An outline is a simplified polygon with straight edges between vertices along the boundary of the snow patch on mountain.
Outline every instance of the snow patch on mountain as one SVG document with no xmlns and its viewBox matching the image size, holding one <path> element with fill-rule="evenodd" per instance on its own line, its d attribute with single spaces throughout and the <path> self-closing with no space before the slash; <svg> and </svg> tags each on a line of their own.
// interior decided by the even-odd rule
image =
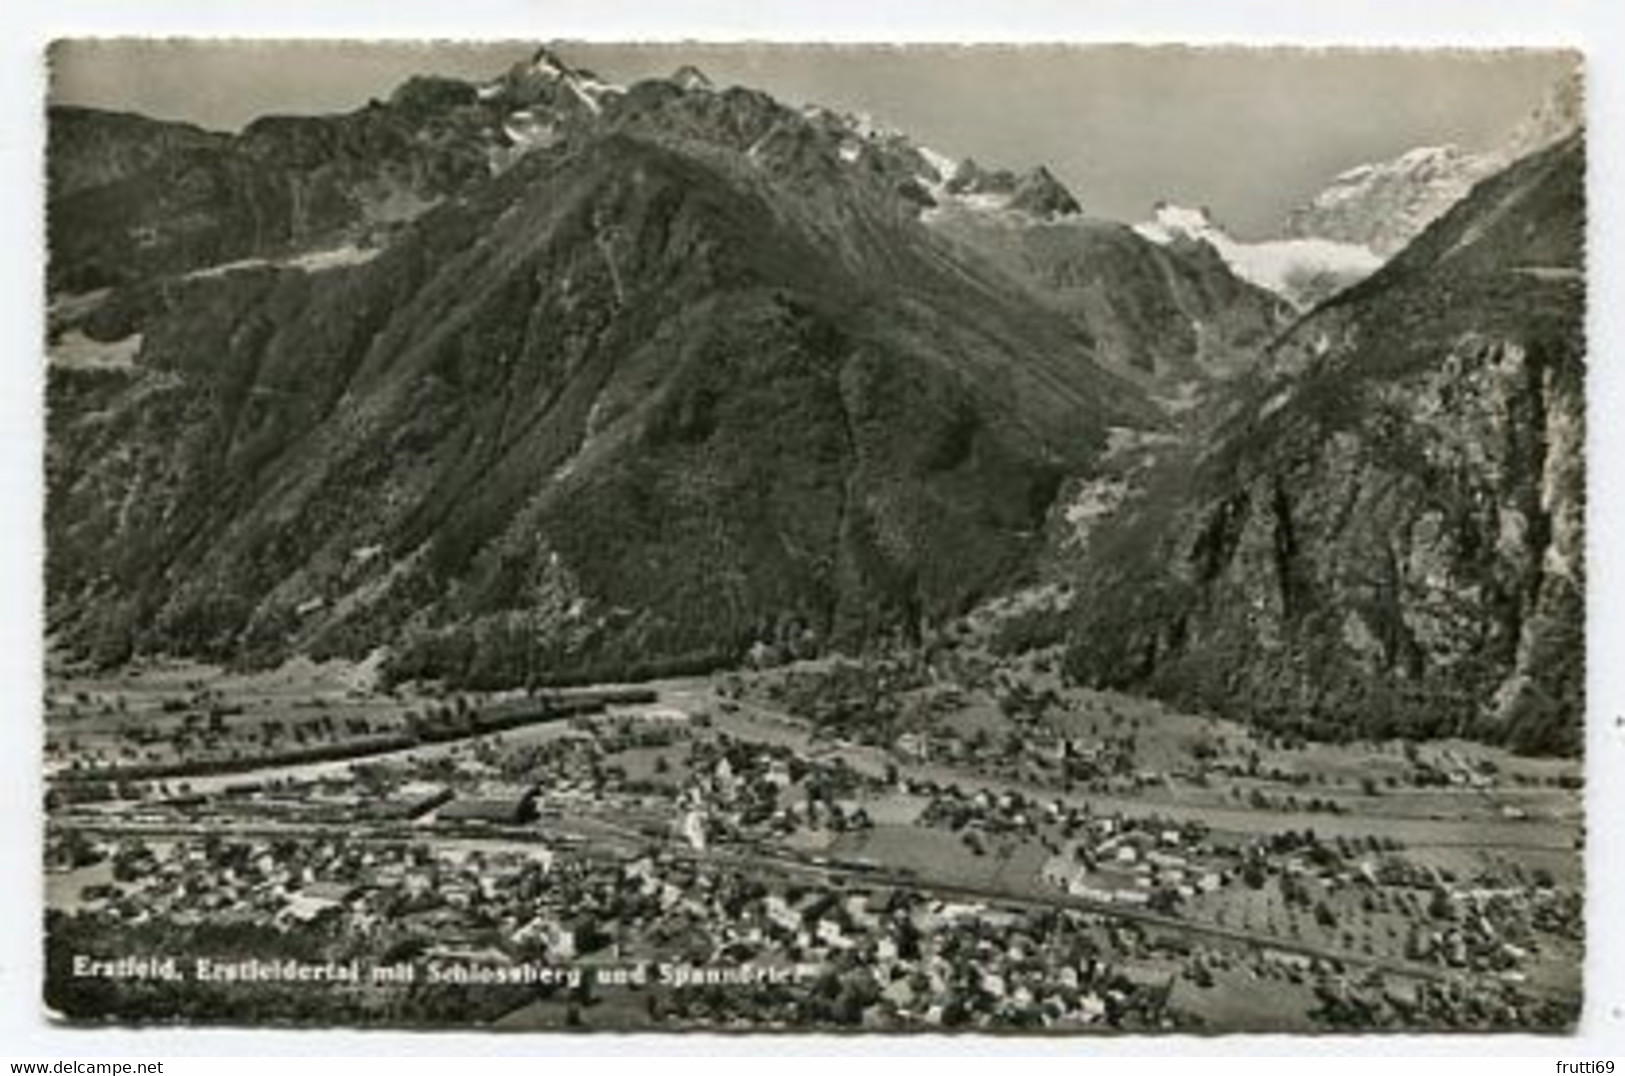
<svg viewBox="0 0 1625 1076">
<path fill-rule="evenodd" d="M 509 114 L 503 124 L 503 133 L 511 140 L 513 150 L 520 153 L 536 147 L 550 144 L 556 138 L 556 124 L 540 117 L 531 109 L 522 109 Z"/>
<path fill-rule="evenodd" d="M 382 250 L 377 247 L 363 247 L 350 243 L 331 248 L 304 252 L 287 260 L 284 264 L 307 272 L 318 273 L 333 269 L 351 267 L 364 264 L 377 256 Z"/>
<path fill-rule="evenodd" d="M 49 345 L 47 351 L 48 360 L 53 365 L 65 368 L 101 370 L 133 370 L 143 342 L 142 334 L 136 333 L 114 341 L 103 341 L 92 339 L 79 329 L 75 328 L 63 333 L 60 338 Z"/>
<path fill-rule="evenodd" d="M 572 91 L 592 113 L 596 115 L 601 113 L 606 98 L 622 95 L 626 92 L 625 87 L 618 84 L 605 81 L 585 72 L 578 72 L 566 82 Z"/>
<path fill-rule="evenodd" d="M 334 269 L 351 267 L 369 262 L 381 252 L 381 248 L 360 246 L 354 243 L 345 243 L 334 247 L 309 250 L 274 258 L 259 256 L 238 259 L 199 268 L 183 274 L 183 280 L 198 280 L 219 278 L 238 271 L 264 269 L 294 269 L 309 273 L 319 273 Z"/>
<path fill-rule="evenodd" d="M 934 175 L 923 175 L 919 177 L 922 183 L 929 190 L 935 193 L 935 189 L 941 187 L 958 169 L 960 162 L 928 146 L 916 146 L 919 153 L 933 171 Z"/>
<path fill-rule="evenodd" d="M 1235 239 L 1203 210 L 1162 203 L 1155 207 L 1153 219 L 1134 226 L 1142 237 L 1163 245 L 1183 241 L 1208 243 L 1239 277 L 1282 296 L 1300 307 L 1306 307 L 1374 272 L 1384 260 L 1366 245 L 1306 237 L 1249 242 Z"/>
<path fill-rule="evenodd" d="M 1063 508 L 1063 513 L 1067 528 L 1062 542 L 1065 547 L 1081 550 L 1086 548 L 1095 529 L 1122 508 L 1135 492 L 1128 482 L 1115 475 L 1080 482 Z"/>
<path fill-rule="evenodd" d="M 533 55 L 528 72 L 536 77 L 554 79 L 563 78 L 572 73 L 572 69 L 548 48 L 544 46 L 538 49 Z"/>
</svg>

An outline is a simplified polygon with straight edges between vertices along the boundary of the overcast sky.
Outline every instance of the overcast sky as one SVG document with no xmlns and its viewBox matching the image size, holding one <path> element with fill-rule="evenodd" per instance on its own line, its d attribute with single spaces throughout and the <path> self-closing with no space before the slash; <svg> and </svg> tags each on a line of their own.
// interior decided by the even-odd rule
<svg viewBox="0 0 1625 1076">
<path fill-rule="evenodd" d="M 1241 236 L 1272 235 L 1285 214 L 1351 165 L 1393 156 L 1415 146 L 1453 142 L 1472 150 L 1495 142 L 1537 105 L 1546 88 L 1577 61 L 1566 53 L 1091 47 L 911 47 L 563 44 L 562 57 L 623 84 L 695 62 L 717 83 L 757 86 L 788 102 L 864 111 L 944 153 L 1017 169 L 1047 163 L 1092 214 L 1138 221 L 1158 199 L 1206 206 Z M 266 43 L 122 41 L 76 42 L 53 51 L 52 100 L 126 110 L 233 130 L 259 114 L 340 111 L 358 107 L 416 72 L 484 79 L 531 53 L 532 44 Z"/>
</svg>

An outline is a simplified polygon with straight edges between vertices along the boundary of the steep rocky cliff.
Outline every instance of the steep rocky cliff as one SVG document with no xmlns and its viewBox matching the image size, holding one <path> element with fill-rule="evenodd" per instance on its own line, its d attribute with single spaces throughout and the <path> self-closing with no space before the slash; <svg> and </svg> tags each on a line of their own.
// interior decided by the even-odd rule
<svg viewBox="0 0 1625 1076">
<path fill-rule="evenodd" d="M 1072 673 L 1090 682 L 1147 688 L 1180 701 L 1319 735 L 1475 735 L 1538 751 L 1577 751 L 1583 713 L 1584 148 L 1576 135 L 1489 178 L 1379 272 L 1300 322 L 1235 394 L 1201 443 L 1165 461 L 1143 496 L 1098 532 L 1079 578 L 1068 660 Z"/>
</svg>

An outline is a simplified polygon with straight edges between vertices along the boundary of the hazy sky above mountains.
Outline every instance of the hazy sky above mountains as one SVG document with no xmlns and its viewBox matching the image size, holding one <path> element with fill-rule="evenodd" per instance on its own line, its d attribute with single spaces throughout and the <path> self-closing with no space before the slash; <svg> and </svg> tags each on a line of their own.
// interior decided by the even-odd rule
<svg viewBox="0 0 1625 1076">
<path fill-rule="evenodd" d="M 567 44 L 557 48 L 565 60 L 621 84 L 668 73 L 683 63 L 696 63 L 719 87 L 736 84 L 761 88 L 788 102 L 862 111 L 945 154 L 1018 169 L 1045 162 L 1094 215 L 1141 220 L 1158 199 L 1211 208 L 1218 219 L 1243 237 L 1274 234 L 1284 214 L 1354 164 L 1389 158 L 1413 147 L 1453 142 L 1472 150 L 1495 143 L 1528 114 L 1574 62 L 1574 55 L 1554 52 L 1337 51 L 1099 47 L 911 47 Z M 231 130 L 260 114 L 346 111 L 388 93 L 412 73 L 436 73 L 481 80 L 530 55 L 533 44 L 267 43 L 115 41 L 73 43 L 53 53 L 52 101 L 134 111 Z"/>
</svg>

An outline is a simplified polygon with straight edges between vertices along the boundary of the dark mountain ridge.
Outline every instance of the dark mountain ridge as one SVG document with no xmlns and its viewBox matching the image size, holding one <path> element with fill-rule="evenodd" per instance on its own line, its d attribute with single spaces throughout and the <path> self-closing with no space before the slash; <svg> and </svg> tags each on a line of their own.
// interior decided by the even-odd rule
<svg viewBox="0 0 1625 1076">
<path fill-rule="evenodd" d="M 137 649 L 271 660 L 295 649 L 356 655 L 395 643 L 401 672 L 490 684 L 727 662 L 763 636 L 853 643 L 949 616 L 1021 571 L 1060 476 L 1098 453 L 1107 424 L 1159 421 L 1135 388 L 1092 363 L 1071 325 L 1031 302 L 1018 286 L 957 262 L 892 198 L 808 179 L 790 143 L 779 175 L 676 150 L 683 137 L 635 138 L 627 125 L 534 150 L 498 176 L 422 215 L 370 262 L 317 273 L 269 265 L 124 291 L 96 316 L 144 333 L 138 369 L 94 378 L 58 370 L 53 387 L 50 515 L 53 628 L 109 658 Z"/>
<path fill-rule="evenodd" d="M 624 88 L 610 86 L 546 49 L 484 84 L 439 77 L 411 78 L 386 99 L 344 115 L 263 117 L 234 136 L 136 117 L 81 109 L 51 109 L 50 284 L 56 294 L 138 285 L 249 259 L 284 260 L 345 245 L 375 250 L 424 210 L 476 188 L 535 148 L 622 132 L 706 159 L 741 184 L 793 185 L 813 211 L 803 222 L 838 242 L 865 222 L 851 219 L 845 207 L 854 187 L 871 206 L 913 219 L 938 205 L 932 192 L 1000 195 L 1017 221 L 1075 223 L 1098 236 L 1111 226 L 1083 219 L 1075 198 L 1041 165 L 1023 175 L 964 162 L 951 174 L 903 136 L 823 109 L 790 109 L 762 92 L 739 87 L 718 90 L 694 69 Z M 1084 338 L 1100 342 L 1096 357 L 1126 373 L 1150 373 L 1171 332 L 1184 337 L 1178 349 L 1194 355 L 1198 327 L 1219 325 L 1220 350 L 1232 350 L 1228 321 L 1243 324 L 1246 344 L 1272 319 L 1268 296 L 1247 296 L 1225 267 L 1196 249 L 1157 253 L 1135 235 L 1082 241 L 1055 266 L 1057 242 L 1034 241 L 1022 228 L 971 227 L 954 233 L 959 261 L 969 247 L 989 256 L 1000 273 L 1053 306 L 1060 279 L 1086 260 L 1091 296 L 1060 302 Z M 1181 376 L 1210 372 L 1203 363 L 1182 363 Z M 1147 274 L 1145 262 L 1173 263 Z M 1203 282 L 1195 291 L 1183 282 L 1195 275 Z M 1119 294 L 1136 309 L 1119 310 Z M 1157 324 L 1164 314 L 1180 326 Z"/>
</svg>

